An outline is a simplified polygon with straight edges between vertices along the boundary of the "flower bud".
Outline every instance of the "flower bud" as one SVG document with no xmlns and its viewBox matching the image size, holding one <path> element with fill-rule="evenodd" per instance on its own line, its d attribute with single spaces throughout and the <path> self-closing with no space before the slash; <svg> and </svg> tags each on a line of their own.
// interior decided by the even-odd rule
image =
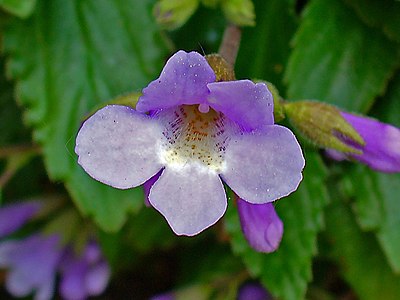
<svg viewBox="0 0 400 300">
<path fill-rule="evenodd" d="M 154 7 L 153 13 L 158 23 L 166 29 L 171 30 L 175 29 L 183 25 L 193 14 L 196 10 L 199 4 L 199 0 L 159 0 Z"/>
<path fill-rule="evenodd" d="M 254 6 L 251 0 L 222 0 L 221 4 L 223 12 L 228 20 L 234 24 L 240 26 L 255 26 L 255 15 Z"/>
<path fill-rule="evenodd" d="M 342 115 L 336 107 L 325 103 L 310 101 L 299 101 L 297 102 L 284 103 L 284 107 L 286 114 L 294 126 L 307 138 L 319 146 L 324 148 L 328 148 L 347 153 L 361 154 L 362 151 L 350 145 L 343 142 L 343 138 L 349 140 L 356 144 L 361 146 L 365 144 L 363 139 L 360 135 Z"/>
<path fill-rule="evenodd" d="M 217 82 L 222 81 L 230 81 L 235 80 L 235 74 L 233 68 L 221 55 L 217 54 L 211 54 L 205 56 L 206 60 L 213 70 L 216 76 L 216 80 Z"/>
</svg>

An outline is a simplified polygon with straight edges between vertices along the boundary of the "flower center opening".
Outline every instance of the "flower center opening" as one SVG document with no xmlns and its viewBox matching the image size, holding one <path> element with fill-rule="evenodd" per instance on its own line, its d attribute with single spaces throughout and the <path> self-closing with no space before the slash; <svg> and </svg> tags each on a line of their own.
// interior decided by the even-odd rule
<svg viewBox="0 0 400 300">
<path fill-rule="evenodd" d="M 157 116 L 165 123 L 165 129 L 163 133 L 166 139 L 162 153 L 163 159 L 168 166 L 173 166 L 180 167 L 190 162 L 197 162 L 213 171 L 220 172 L 224 166 L 224 155 L 227 143 L 228 143 L 234 126 L 227 126 L 228 119 L 222 114 L 212 109 L 207 105 L 200 104 L 199 106 L 195 105 L 183 105 L 170 110 L 162 111 Z"/>
</svg>

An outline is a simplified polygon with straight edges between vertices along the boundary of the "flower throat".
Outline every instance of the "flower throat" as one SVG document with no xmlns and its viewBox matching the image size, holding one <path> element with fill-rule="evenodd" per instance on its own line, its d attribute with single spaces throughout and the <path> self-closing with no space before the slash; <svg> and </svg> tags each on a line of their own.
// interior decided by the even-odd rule
<svg viewBox="0 0 400 300">
<path fill-rule="evenodd" d="M 223 167 L 223 159 L 227 142 L 228 144 L 230 134 L 226 134 L 228 129 L 234 126 L 226 126 L 227 119 L 223 114 L 211 109 L 205 109 L 196 105 L 183 105 L 174 109 L 173 113 L 170 111 L 164 113 L 164 111 L 159 113 L 159 118 L 165 121 L 165 129 L 163 133 L 166 139 L 164 146 L 163 157 L 166 162 L 171 165 L 181 166 L 191 161 L 199 162 L 212 170 L 219 172 Z"/>
</svg>

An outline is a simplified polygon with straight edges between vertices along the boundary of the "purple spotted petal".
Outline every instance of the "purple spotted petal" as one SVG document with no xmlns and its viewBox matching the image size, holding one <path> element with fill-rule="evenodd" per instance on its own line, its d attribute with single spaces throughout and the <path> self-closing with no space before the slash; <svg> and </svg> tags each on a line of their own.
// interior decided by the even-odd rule
<svg viewBox="0 0 400 300">
<path fill-rule="evenodd" d="M 273 108 L 273 98 L 267 87 L 264 83 L 258 83 L 256 84 L 249 80 L 241 80 L 239 81 L 233 81 L 217 82 L 208 84 L 208 88 L 210 89 L 210 95 L 208 99 L 209 105 L 214 109 L 223 113 L 238 124 L 247 131 L 263 128 L 265 125 L 274 125 Z"/>
<path fill-rule="evenodd" d="M 58 236 L 45 237 L 40 235 L 34 235 L 24 240 L 15 242 L 14 246 L 9 248 L 13 252 L 5 253 L 2 251 L 6 258 L 1 264 L 9 269 L 6 279 L 6 288 L 13 296 L 20 297 L 26 296 L 35 291 L 34 299 L 41 300 L 51 299 L 54 291 L 54 284 L 57 266 L 61 257 L 62 251 L 59 247 L 59 240 Z"/>
<path fill-rule="evenodd" d="M 275 251 L 279 246 L 283 233 L 283 224 L 276 213 L 272 203 L 258 204 L 252 204 L 239 198 L 237 202 L 241 226 L 244 234 L 251 247 L 260 252 L 265 252 L 267 253 Z"/>
<path fill-rule="evenodd" d="M 224 180 L 239 197 L 251 203 L 257 204 L 271 202 L 287 195 L 296 190 L 302 178 L 301 173 L 305 163 L 301 149 L 295 137 L 291 131 L 285 127 L 273 125 L 261 133 L 253 133 L 241 135 L 232 139 L 226 149 L 225 158 L 226 164 L 226 168 L 221 175 Z"/>
<path fill-rule="evenodd" d="M 208 92 L 207 84 L 215 81 L 215 75 L 212 69 L 207 62 L 205 58 L 196 52 L 187 53 L 183 51 L 179 51 L 168 60 L 159 78 L 150 83 L 143 91 L 143 95 L 139 99 L 136 108 L 139 112 L 147 112 L 153 110 L 157 110 L 177 106 L 183 104 L 198 104 L 206 102 Z"/>
<path fill-rule="evenodd" d="M 162 129 L 159 124 L 149 117 L 145 115 L 138 113 L 133 109 L 125 106 L 109 105 L 98 111 L 85 122 L 79 132 L 76 141 L 76 146 L 75 150 L 79 157 L 78 162 L 90 176 L 99 181 L 117 188 L 126 189 L 140 185 L 155 174 L 163 167 L 158 157 L 158 153 L 162 137 Z"/>
<path fill-rule="evenodd" d="M 179 235 L 185 235 L 192 236 L 197 234 L 217 222 L 225 212 L 227 204 L 225 192 L 223 185 L 217 174 L 197 165 L 190 163 L 179 169 L 173 168 L 166 168 L 158 180 L 151 189 L 149 198 L 151 205 L 159 211 L 164 216 L 175 233 Z"/>
<path fill-rule="evenodd" d="M 28 201 L 30 202 L 25 202 L 13 204 L 8 205 L 0 208 L 0 238 L 10 234 L 17 230 L 22 226 L 32 217 L 39 211 L 42 206 L 40 202 L 34 201 Z"/>
<path fill-rule="evenodd" d="M 250 283 L 246 283 L 242 286 L 240 288 L 237 296 L 237 300 L 272 300 L 273 298 L 271 294 L 260 284 L 256 282 L 252 282 Z"/>
<path fill-rule="evenodd" d="M 384 172 L 400 172 L 400 129 L 390 125 L 378 121 L 371 118 L 363 117 L 343 112 L 342 115 L 357 131 L 361 135 L 365 142 L 365 146 L 361 147 L 350 143 L 349 144 L 363 151 L 363 155 L 350 155 L 355 159 L 369 166 L 373 169 Z"/>
</svg>

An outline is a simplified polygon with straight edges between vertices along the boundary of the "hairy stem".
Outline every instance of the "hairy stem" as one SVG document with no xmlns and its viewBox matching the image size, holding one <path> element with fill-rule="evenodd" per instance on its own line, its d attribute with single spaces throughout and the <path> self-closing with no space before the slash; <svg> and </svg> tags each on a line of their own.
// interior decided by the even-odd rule
<svg viewBox="0 0 400 300">
<path fill-rule="evenodd" d="M 228 25 L 226 28 L 224 33 L 222 42 L 219 49 L 219 53 L 230 65 L 234 66 L 239 48 L 240 44 L 241 36 L 241 29 L 238 27 L 234 25 Z"/>
</svg>

